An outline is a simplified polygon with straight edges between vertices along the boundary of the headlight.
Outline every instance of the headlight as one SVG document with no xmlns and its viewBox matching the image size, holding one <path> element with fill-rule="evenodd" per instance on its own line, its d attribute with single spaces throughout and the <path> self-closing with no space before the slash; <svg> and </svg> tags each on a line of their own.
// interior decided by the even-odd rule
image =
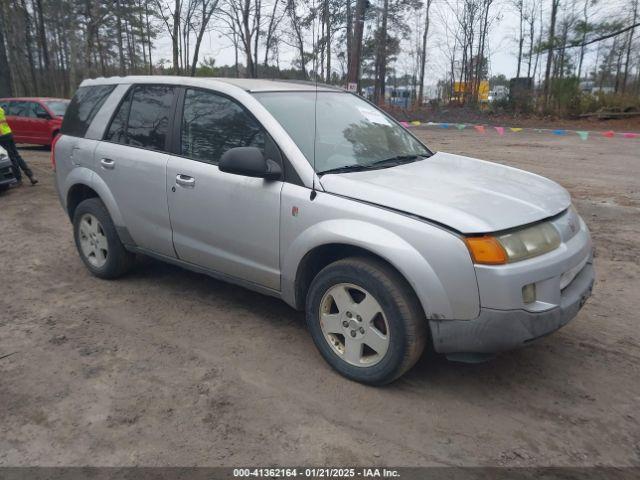
<svg viewBox="0 0 640 480">
<path fill-rule="evenodd" d="M 557 248 L 560 244 L 560 237 L 558 232 L 555 227 L 549 223 L 545 222 L 520 230 L 498 236 L 497 238 L 505 250 L 510 262 L 522 260 L 546 253 Z"/>
<path fill-rule="evenodd" d="M 465 242 L 475 263 L 496 265 L 519 261 L 543 254 L 555 249 L 561 244 L 560 235 L 553 225 L 548 222 L 544 222 L 528 227 L 497 235 L 487 235 L 476 237 L 466 237 Z"/>
</svg>

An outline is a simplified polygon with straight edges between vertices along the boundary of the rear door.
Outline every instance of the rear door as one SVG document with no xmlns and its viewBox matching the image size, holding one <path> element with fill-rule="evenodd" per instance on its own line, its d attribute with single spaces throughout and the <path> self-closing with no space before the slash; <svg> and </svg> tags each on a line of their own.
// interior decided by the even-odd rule
<svg viewBox="0 0 640 480">
<path fill-rule="evenodd" d="M 175 87 L 167 85 L 135 85 L 130 88 L 115 113 L 107 130 L 103 141 L 98 144 L 95 153 L 95 171 L 108 186 L 114 197 L 129 233 L 136 245 L 162 255 L 175 257 L 166 194 L 166 168 L 169 157 L 166 152 L 169 132 L 172 124 L 175 106 Z"/>
<path fill-rule="evenodd" d="M 175 249 L 180 259 L 219 272 L 276 290 L 280 289 L 279 250 L 280 194 L 284 183 L 220 172 L 217 164 L 223 153 L 233 147 L 254 146 L 266 150 L 268 157 L 281 162 L 278 149 L 261 125 L 235 100 L 212 91 L 187 88 L 176 116 L 180 123 L 176 127 L 180 133 L 175 150 L 177 154 L 170 157 L 167 167 L 168 201 Z"/>
</svg>

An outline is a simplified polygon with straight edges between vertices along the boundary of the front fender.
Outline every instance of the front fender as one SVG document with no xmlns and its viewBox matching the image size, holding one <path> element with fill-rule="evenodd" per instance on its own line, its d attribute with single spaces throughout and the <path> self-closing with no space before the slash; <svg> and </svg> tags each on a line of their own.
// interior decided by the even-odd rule
<svg viewBox="0 0 640 480">
<path fill-rule="evenodd" d="M 342 244 L 362 248 L 384 259 L 397 269 L 409 283 L 416 293 L 428 318 L 451 318 L 453 312 L 444 288 L 435 272 L 426 260 L 413 246 L 393 232 L 380 226 L 360 220 L 348 219 L 335 219 L 313 224 L 297 236 L 287 249 L 282 261 L 282 296 L 290 305 L 295 305 L 295 284 L 298 266 L 307 253 L 320 246 L 331 244 Z"/>
</svg>

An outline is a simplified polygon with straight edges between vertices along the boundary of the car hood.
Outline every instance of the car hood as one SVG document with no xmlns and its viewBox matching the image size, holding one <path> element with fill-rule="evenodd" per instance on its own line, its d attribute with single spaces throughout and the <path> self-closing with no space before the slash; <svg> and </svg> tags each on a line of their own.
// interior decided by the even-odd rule
<svg viewBox="0 0 640 480">
<path fill-rule="evenodd" d="M 384 169 L 337 174 L 328 174 L 321 177 L 321 183 L 325 191 L 419 216 L 443 224 L 463 233 L 470 234 L 494 232 L 530 223 L 558 214 L 570 206 L 570 197 L 567 191 L 555 182 L 535 174 L 499 164 L 442 152 L 438 152 L 424 160 Z"/>
</svg>

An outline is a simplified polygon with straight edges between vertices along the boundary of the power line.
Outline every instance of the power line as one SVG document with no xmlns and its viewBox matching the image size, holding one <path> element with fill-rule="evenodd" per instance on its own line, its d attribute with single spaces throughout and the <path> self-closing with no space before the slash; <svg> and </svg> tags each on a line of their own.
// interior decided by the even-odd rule
<svg viewBox="0 0 640 480">
<path fill-rule="evenodd" d="M 568 44 L 564 46 L 558 46 L 553 49 L 558 50 L 565 49 L 569 48 L 582 47 L 595 43 L 617 36 L 635 28 L 640 26 L 640 23 L 636 23 L 625 28 L 594 39 L 592 39 L 586 42 L 573 42 Z M 541 52 L 546 52 L 552 49 L 548 47 L 541 50 Z"/>
</svg>

